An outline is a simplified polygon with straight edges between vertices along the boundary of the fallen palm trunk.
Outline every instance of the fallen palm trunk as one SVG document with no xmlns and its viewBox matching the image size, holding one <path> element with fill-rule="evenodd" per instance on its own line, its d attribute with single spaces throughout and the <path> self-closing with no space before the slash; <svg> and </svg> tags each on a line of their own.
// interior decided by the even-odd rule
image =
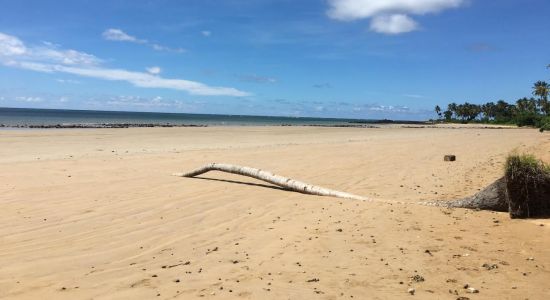
<svg viewBox="0 0 550 300">
<path fill-rule="evenodd" d="M 506 194 L 506 179 L 503 177 L 498 180 L 473 196 L 457 200 L 447 201 L 439 201 L 419 202 L 420 205 L 435 206 L 453 208 L 463 208 L 487 210 L 505 212 L 509 212 L 509 206 Z"/>
<path fill-rule="evenodd" d="M 483 190 L 471 197 L 458 200 L 421 202 L 415 203 L 421 205 L 454 208 L 464 208 L 508 212 L 512 218 L 525 218 L 541 216 L 550 216 L 550 167 L 530 156 L 510 156 L 507 161 L 506 175 Z M 250 177 L 270 183 L 289 190 L 312 195 L 328 196 L 365 201 L 373 201 L 372 199 L 339 191 L 332 190 L 298 181 L 255 168 L 226 164 L 212 163 L 189 173 L 178 173 L 173 175 L 184 177 L 194 177 L 210 171 L 221 171 Z M 409 204 L 403 202 L 382 201 L 388 203 L 396 203 Z"/>
<path fill-rule="evenodd" d="M 219 171 L 246 176 L 250 177 L 270 183 L 279 186 L 288 190 L 308 194 L 323 196 L 327 196 L 358 200 L 369 201 L 368 198 L 343 192 L 329 189 L 309 184 L 274 174 L 270 172 L 254 168 L 220 163 L 212 163 L 188 173 L 177 173 L 172 175 L 183 177 L 194 177 L 210 171 Z"/>
</svg>

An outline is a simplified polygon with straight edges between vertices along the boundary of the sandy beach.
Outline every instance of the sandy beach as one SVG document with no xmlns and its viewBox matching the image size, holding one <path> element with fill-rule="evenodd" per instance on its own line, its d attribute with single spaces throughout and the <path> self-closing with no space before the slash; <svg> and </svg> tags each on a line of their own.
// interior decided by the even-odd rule
<svg viewBox="0 0 550 300">
<path fill-rule="evenodd" d="M 425 128 L 207 127 L 203 128 L 157 128 L 46 130 L 0 130 L 0 299 L 11 299 L 407 299 L 413 297 L 424 299 L 550 299 L 550 220 L 513 220 L 505 213 L 426 207 L 414 204 L 419 201 L 456 199 L 470 195 L 502 176 L 505 156 L 513 151 L 532 153 L 550 163 L 550 135 L 532 129 Z M 249 178 L 212 172 L 195 179 L 170 176 L 175 172 L 189 171 L 210 162 L 224 162 L 260 168 L 317 185 L 369 197 L 378 201 L 366 202 L 307 195 L 286 191 Z M 443 162 L 444 154 L 456 154 L 457 162 Z M 472 295 L 463 287 L 467 284 L 480 292 Z M 414 297 L 407 293 L 410 288 L 416 289 Z"/>
</svg>

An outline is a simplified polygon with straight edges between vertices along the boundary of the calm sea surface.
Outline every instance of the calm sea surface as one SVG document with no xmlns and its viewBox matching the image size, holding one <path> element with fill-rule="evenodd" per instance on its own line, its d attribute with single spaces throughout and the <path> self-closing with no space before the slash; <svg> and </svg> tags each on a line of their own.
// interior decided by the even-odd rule
<svg viewBox="0 0 550 300">
<path fill-rule="evenodd" d="M 344 125 L 356 122 L 369 122 L 364 120 L 348 119 L 318 118 L 280 117 L 260 116 L 220 115 L 202 114 L 168 113 L 132 112 L 108 111 L 74 110 L 43 109 L 0 108 L 0 123 L 6 126 L 29 125 L 85 124 L 116 124 L 127 123 L 138 124 L 209 125 L 234 125 L 232 126 L 258 125 Z"/>
</svg>

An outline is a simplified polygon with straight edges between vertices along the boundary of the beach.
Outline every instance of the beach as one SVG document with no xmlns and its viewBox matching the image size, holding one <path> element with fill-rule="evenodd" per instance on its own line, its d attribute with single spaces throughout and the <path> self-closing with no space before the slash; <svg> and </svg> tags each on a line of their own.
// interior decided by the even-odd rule
<svg viewBox="0 0 550 300">
<path fill-rule="evenodd" d="M 416 297 L 422 299 L 548 299 L 550 295 L 550 221 L 546 219 L 515 220 L 504 213 L 421 206 L 415 202 L 459 199 L 473 194 L 502 176 L 505 157 L 512 152 L 531 153 L 550 163 L 550 135 L 534 129 L 490 129 L 456 125 L 446 128 L 405 128 L 401 126 L 381 126 L 377 128 L 352 128 L 264 126 L 90 129 L 0 130 L 0 298 L 5 299 L 301 299 L 396 299 Z M 190 171 L 213 161 L 259 168 L 319 186 L 365 196 L 374 201 L 359 201 L 308 195 L 287 191 L 247 177 L 213 172 L 194 178 L 174 177 L 172 173 Z M 446 153 L 458 156 L 456 162 L 443 162 Z M 469 293 L 465 286 L 476 288 L 477 293 Z"/>
</svg>

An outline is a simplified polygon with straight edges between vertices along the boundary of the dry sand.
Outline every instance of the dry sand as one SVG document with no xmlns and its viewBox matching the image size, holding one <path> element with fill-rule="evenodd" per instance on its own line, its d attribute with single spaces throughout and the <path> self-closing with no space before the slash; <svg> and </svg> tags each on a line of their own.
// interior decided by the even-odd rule
<svg viewBox="0 0 550 300">
<path fill-rule="evenodd" d="M 422 299 L 456 299 L 460 296 L 476 299 L 550 299 L 550 222 L 546 220 L 511 220 L 507 214 L 419 206 L 411 203 L 422 200 L 453 199 L 474 193 L 500 176 L 505 156 L 512 150 L 531 152 L 550 162 L 550 135 L 527 129 L 432 129 L 392 128 L 374 129 L 290 127 L 211 127 L 68 130 L 0 130 L 0 299 L 190 299 L 202 297 L 213 299 L 392 299 L 416 297 Z M 326 187 L 380 199 L 406 201 L 412 204 L 373 203 L 307 195 L 280 190 L 251 179 L 227 174 L 207 173 L 204 180 L 169 176 L 172 172 L 186 171 L 213 161 L 247 165 Z M 457 154 L 458 162 L 443 162 L 443 154 Z M 479 290 L 477 294 L 466 293 L 465 283 Z M 408 295 L 408 288 L 415 288 L 415 296 Z"/>
</svg>

